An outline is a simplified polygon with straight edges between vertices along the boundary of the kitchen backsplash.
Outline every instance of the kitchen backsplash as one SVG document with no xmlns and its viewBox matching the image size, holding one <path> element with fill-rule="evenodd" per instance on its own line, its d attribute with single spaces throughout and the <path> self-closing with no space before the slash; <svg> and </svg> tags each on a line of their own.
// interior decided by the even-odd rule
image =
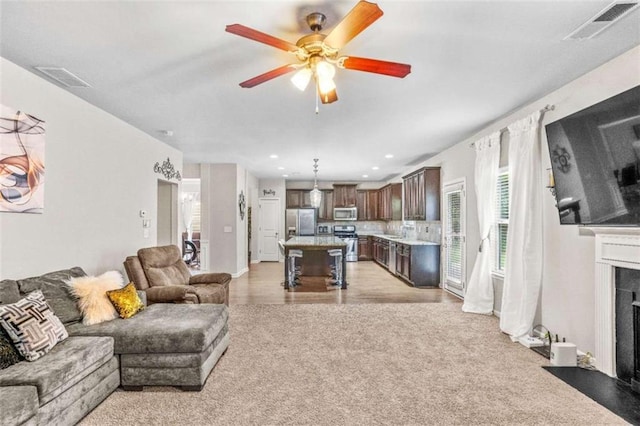
<svg viewBox="0 0 640 426">
<path fill-rule="evenodd" d="M 441 222 L 415 221 L 391 221 L 386 224 L 385 233 L 396 235 L 403 236 L 403 226 L 404 228 L 404 238 L 441 243 Z"/>
<path fill-rule="evenodd" d="M 323 221 L 318 225 L 329 225 L 332 227 L 336 225 L 355 225 L 357 233 L 362 235 L 373 234 L 389 234 L 403 236 L 403 225 L 407 231 L 405 235 L 407 239 L 413 239 L 441 243 L 441 222 L 413 221 L 392 221 L 388 222 L 378 221 Z"/>
</svg>

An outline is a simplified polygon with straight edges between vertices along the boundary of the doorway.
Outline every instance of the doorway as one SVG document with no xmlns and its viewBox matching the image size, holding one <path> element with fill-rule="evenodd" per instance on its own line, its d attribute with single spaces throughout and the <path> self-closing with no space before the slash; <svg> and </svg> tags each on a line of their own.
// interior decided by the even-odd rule
<svg viewBox="0 0 640 426">
<path fill-rule="evenodd" d="M 174 183 L 158 180 L 157 195 L 157 240 L 156 244 L 159 246 L 177 244 L 178 224 L 178 211 L 177 207 L 178 191 L 178 185 Z"/>
<path fill-rule="evenodd" d="M 259 257 L 260 261 L 272 261 L 276 262 L 280 260 L 279 246 L 278 245 L 280 227 L 281 211 L 280 198 L 261 198 L 259 202 Z"/>
</svg>

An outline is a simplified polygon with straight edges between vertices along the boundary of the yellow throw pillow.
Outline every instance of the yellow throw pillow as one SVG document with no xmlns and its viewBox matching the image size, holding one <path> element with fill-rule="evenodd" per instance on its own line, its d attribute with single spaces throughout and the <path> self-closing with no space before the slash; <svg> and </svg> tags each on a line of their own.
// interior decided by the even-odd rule
<svg viewBox="0 0 640 426">
<path fill-rule="evenodd" d="M 121 318 L 125 319 L 131 317 L 140 311 L 144 309 L 144 305 L 137 293 L 136 289 L 133 283 L 129 283 L 124 287 L 122 289 L 107 291 L 107 296 L 111 302 Z"/>
</svg>

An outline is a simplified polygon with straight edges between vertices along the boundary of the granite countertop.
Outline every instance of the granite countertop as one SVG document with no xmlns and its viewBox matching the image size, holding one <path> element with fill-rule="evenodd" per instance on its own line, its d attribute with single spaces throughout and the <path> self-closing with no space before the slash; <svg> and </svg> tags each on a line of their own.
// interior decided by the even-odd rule
<svg viewBox="0 0 640 426">
<path fill-rule="evenodd" d="M 411 239 L 405 239 L 398 236 L 382 234 L 367 234 L 372 236 L 385 239 L 389 241 L 409 245 L 435 245 L 439 246 L 440 243 L 421 240 Z M 358 234 L 361 235 L 368 235 L 366 234 Z"/>
<path fill-rule="evenodd" d="M 303 246 L 308 247 L 321 247 L 325 246 L 330 247 L 335 247 L 337 246 L 342 247 L 347 245 L 344 241 L 339 238 L 332 236 L 299 236 L 297 237 L 293 237 L 285 242 L 284 245 L 286 247 L 299 247 Z"/>
</svg>

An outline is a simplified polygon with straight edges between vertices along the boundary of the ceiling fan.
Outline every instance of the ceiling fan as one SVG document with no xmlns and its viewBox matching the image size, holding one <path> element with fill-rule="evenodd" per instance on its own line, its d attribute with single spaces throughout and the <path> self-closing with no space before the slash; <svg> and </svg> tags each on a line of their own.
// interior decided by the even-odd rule
<svg viewBox="0 0 640 426">
<path fill-rule="evenodd" d="M 242 88 L 250 88 L 291 72 L 297 71 L 291 79 L 294 85 L 301 90 L 305 90 L 313 76 L 322 104 L 331 103 L 338 100 L 334 78 L 336 66 L 343 69 L 355 70 L 403 78 L 411 72 L 411 65 L 373 59 L 350 56 L 339 56 L 339 50 L 384 14 L 377 4 L 361 0 L 327 35 L 320 33 L 326 20 L 325 15 L 316 11 L 306 17 L 307 23 L 313 32 L 300 38 L 295 44 L 239 24 L 227 25 L 225 30 L 230 33 L 269 45 L 296 55 L 298 62 L 284 65 L 240 83 Z"/>
</svg>

